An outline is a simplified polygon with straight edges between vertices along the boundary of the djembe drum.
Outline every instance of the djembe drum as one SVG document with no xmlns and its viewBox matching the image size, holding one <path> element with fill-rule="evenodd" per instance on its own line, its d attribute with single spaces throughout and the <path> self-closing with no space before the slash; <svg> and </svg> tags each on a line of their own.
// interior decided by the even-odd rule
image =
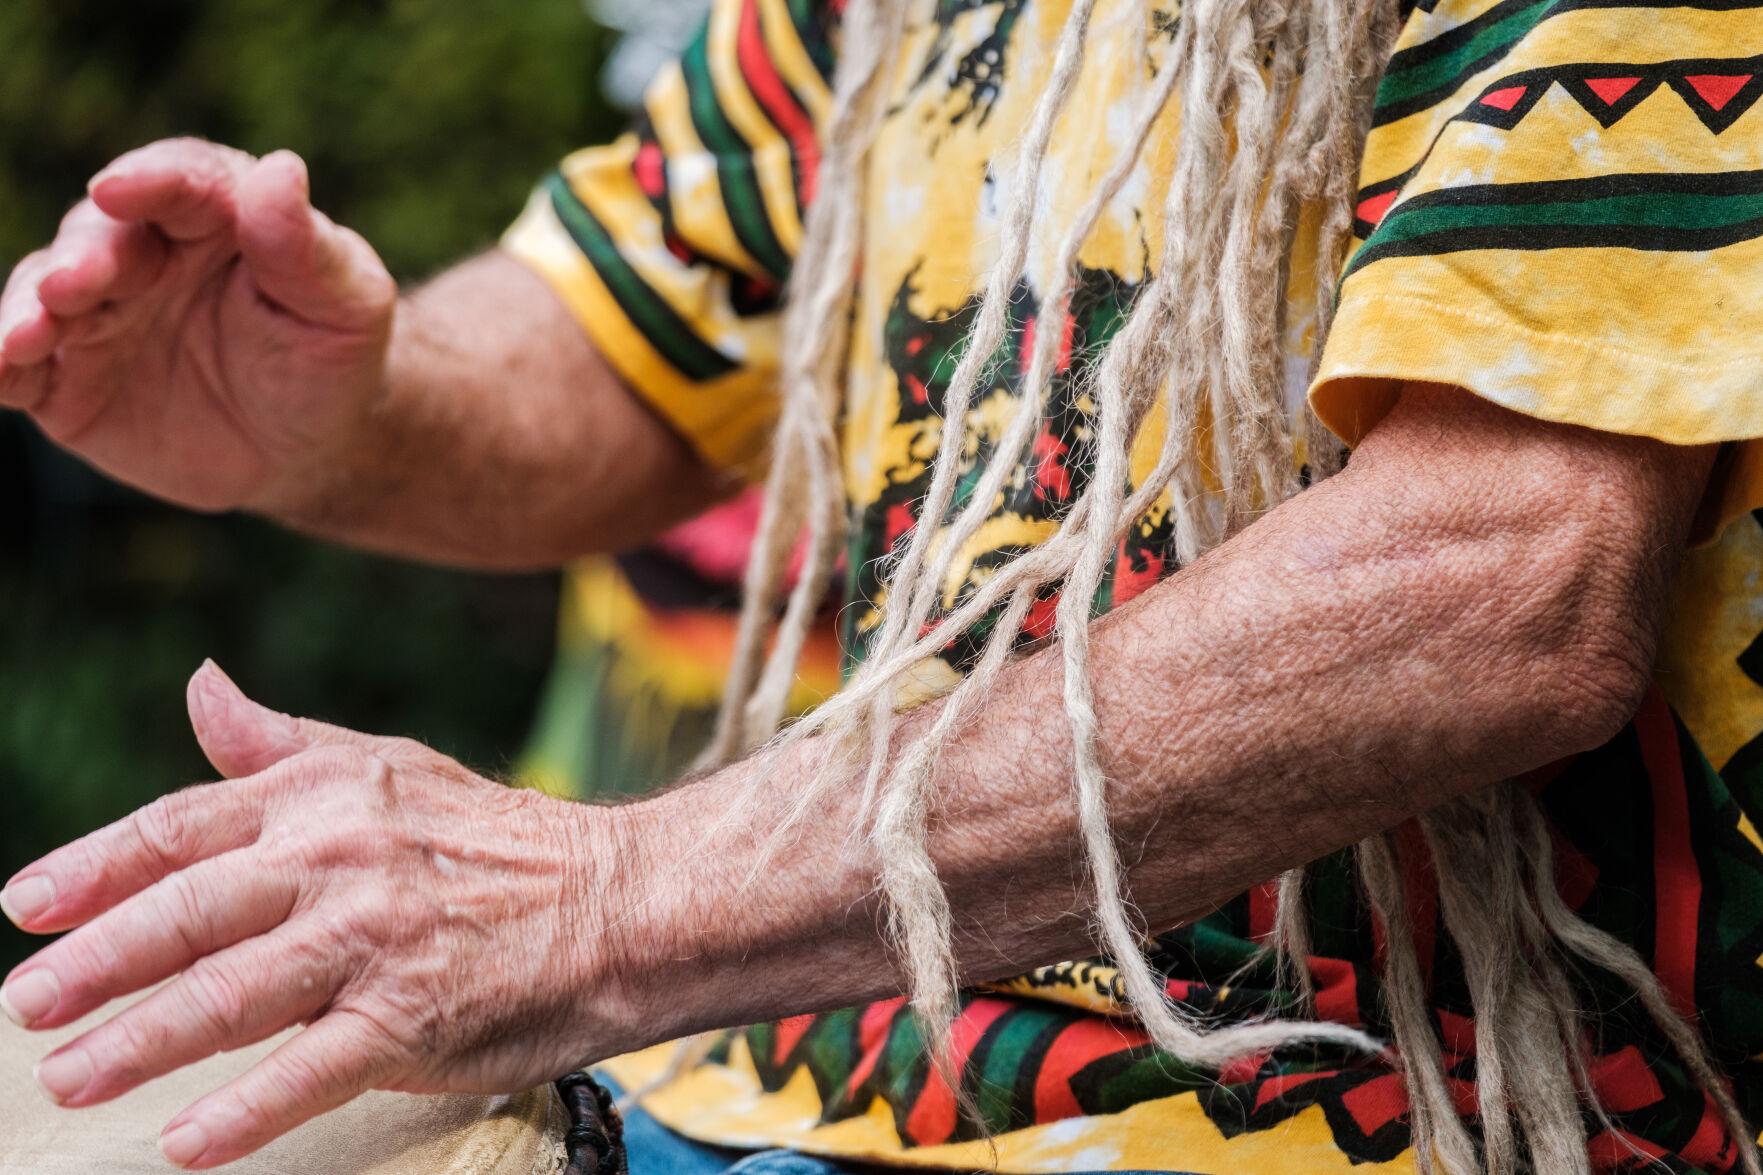
<svg viewBox="0 0 1763 1175">
<path fill-rule="evenodd" d="M 615 1112 L 601 1089 L 579 1076 L 512 1096 L 370 1094 L 299 1129 L 224 1171 L 251 1175 L 622 1175 L 624 1165 Z M 164 1175 L 172 1169 L 156 1148 L 160 1129 L 183 1107 L 244 1071 L 278 1045 L 286 1036 L 209 1060 L 152 1083 L 108 1105 L 73 1111 L 54 1108 L 34 1085 L 32 1067 L 45 1053 L 101 1020 L 108 1010 L 70 1028 L 42 1034 L 26 1033 L 0 1018 L 0 1175 Z"/>
</svg>

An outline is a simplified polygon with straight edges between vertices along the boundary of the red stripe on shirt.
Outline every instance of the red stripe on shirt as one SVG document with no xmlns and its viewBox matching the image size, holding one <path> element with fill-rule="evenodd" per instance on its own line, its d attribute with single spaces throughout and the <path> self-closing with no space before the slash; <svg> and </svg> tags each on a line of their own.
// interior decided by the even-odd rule
<svg viewBox="0 0 1763 1175">
<path fill-rule="evenodd" d="M 1696 1014 L 1694 995 L 1698 915 L 1702 887 L 1693 850 L 1687 794 L 1675 723 L 1662 693 L 1656 688 L 1649 691 L 1634 721 L 1642 755 L 1652 789 L 1654 838 L 1655 934 L 1654 969 L 1680 1013 L 1692 1021 Z"/>
<path fill-rule="evenodd" d="M 932 1064 L 927 1071 L 923 1088 L 907 1118 L 905 1133 L 914 1145 L 934 1145 L 949 1141 L 956 1128 L 956 1106 L 954 1093 L 938 1068 Z M 951 1026 L 950 1053 L 950 1069 L 959 1081 L 969 1057 L 990 1026 L 999 1018 L 1015 1006 L 1013 1001 L 1001 998 L 981 997 L 971 1001 Z"/>
<path fill-rule="evenodd" d="M 798 104 L 766 52 L 756 0 L 745 0 L 740 11 L 737 39 L 737 58 L 748 86 L 768 116 L 789 142 L 800 167 L 800 201 L 805 208 L 813 198 L 818 156 L 818 145 L 812 120 Z"/>
</svg>

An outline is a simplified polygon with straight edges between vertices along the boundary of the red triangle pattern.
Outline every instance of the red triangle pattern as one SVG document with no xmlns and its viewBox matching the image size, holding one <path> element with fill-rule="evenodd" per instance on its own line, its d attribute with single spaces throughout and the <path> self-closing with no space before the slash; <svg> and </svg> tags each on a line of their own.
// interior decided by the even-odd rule
<svg viewBox="0 0 1763 1175">
<path fill-rule="evenodd" d="M 1708 74 L 1687 75 L 1684 79 L 1713 110 L 1722 110 L 1753 78 L 1755 74 L 1726 75 Z"/>
<path fill-rule="evenodd" d="M 1398 190 L 1391 190 L 1380 194 L 1363 199 L 1356 207 L 1355 214 L 1358 219 L 1374 226 L 1380 223 L 1397 197 Z"/>
<path fill-rule="evenodd" d="M 1480 103 L 1503 111 L 1511 111 L 1524 96 L 1529 86 L 1525 85 L 1516 85 L 1489 92 L 1481 97 Z"/>
<path fill-rule="evenodd" d="M 1607 105 L 1614 105 L 1618 102 L 1642 80 L 1638 77 L 1629 76 L 1623 77 L 1586 78 L 1585 85 Z"/>
</svg>

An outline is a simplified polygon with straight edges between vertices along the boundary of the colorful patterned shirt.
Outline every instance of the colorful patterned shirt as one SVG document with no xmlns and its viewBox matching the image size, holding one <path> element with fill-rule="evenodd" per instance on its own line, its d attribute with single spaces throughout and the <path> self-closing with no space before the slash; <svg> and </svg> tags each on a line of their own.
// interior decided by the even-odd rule
<svg viewBox="0 0 1763 1175">
<path fill-rule="evenodd" d="M 1349 445 L 1375 424 L 1404 380 L 1451 383 L 1533 417 L 1684 443 L 1723 443 L 1718 471 L 1676 590 L 1654 686 L 1633 722 L 1605 746 L 1541 772 L 1534 783 L 1555 826 L 1562 894 L 1582 916 L 1634 946 L 1707 1035 L 1753 1122 L 1763 1116 L 1763 638 L 1763 453 L 1763 230 L 1763 5 L 1742 0 L 1416 0 L 1380 87 L 1333 332 L 1309 387 L 1314 335 L 1309 275 L 1292 275 L 1289 399 L 1311 402 Z M 926 1061 L 916 1024 L 898 999 L 731 1032 L 711 1060 L 648 1097 L 646 1107 L 682 1133 L 724 1144 L 782 1146 L 896 1164 L 1017 1171 L 1176 1169 L 1222 1175 L 1413 1169 L 1402 1078 L 1384 1063 L 1306 1052 L 1256 1058 L 1222 1073 L 1197 1072 L 1147 1044 L 1104 959 L 1051 967 L 971 995 L 955 1028 L 956 1067 L 981 1116 L 969 1121 Z M 717 0 L 704 32 L 652 88 L 635 129 L 613 145 L 572 155 L 541 189 L 505 244 L 550 281 L 625 380 L 710 461 L 744 471 L 758 467 L 775 407 L 780 295 L 815 187 L 816 128 L 826 117 L 837 17 L 807 0 Z M 856 658 L 877 620 L 875 561 L 916 524 L 955 350 L 973 317 L 1011 179 L 1005 160 L 1042 88 L 1069 0 L 929 0 L 915 5 L 873 166 L 842 432 L 853 528 L 844 644 Z M 1088 413 L 1075 378 L 1123 318 L 1166 231 L 1157 212 L 1175 141 L 1175 110 L 1082 254 L 1080 290 L 1065 322 L 1036 323 L 1049 247 L 1035 248 L 996 381 L 981 395 L 964 451 L 983 462 L 1010 415 L 1025 342 L 1036 329 L 1061 329 L 1070 345 L 1040 434 L 993 517 L 956 561 L 949 593 L 1048 533 L 1089 472 L 1068 455 Z M 1601 1167 L 1626 1165 L 1637 1147 L 1677 1171 L 1728 1171 L 1737 1148 L 1637 1002 L 1611 976 L 1582 968 L 1583 999 L 1603 1013 L 1592 1078 L 1618 1133 L 1593 1123 L 1591 1151 Z M 1171 994 L 1208 1015 L 1242 1017 L 1289 1004 L 1258 944 L 1270 928 L 1273 892 L 1264 885 L 1154 945 Z M 1045 219 L 1063 224 L 1114 156 L 1147 76 L 1131 42 L 1132 5 L 1101 0 L 1078 93 L 1055 138 L 1048 175 L 1073 177 Z M 1317 1014 L 1392 1036 L 1379 993 L 1379 934 L 1344 855 L 1319 861 L 1309 895 Z M 1475 1042 L 1461 963 L 1437 921 L 1418 844 L 1409 845 L 1416 939 L 1450 1078 L 1471 1106 Z M 1101 604 L 1119 603 L 1173 570 L 1168 523 L 1156 508 L 1126 537 Z M 654 1050 L 612 1064 L 627 1087 L 660 1072 Z M 946 676 L 960 673 L 972 650 L 957 646 L 942 662 Z"/>
</svg>

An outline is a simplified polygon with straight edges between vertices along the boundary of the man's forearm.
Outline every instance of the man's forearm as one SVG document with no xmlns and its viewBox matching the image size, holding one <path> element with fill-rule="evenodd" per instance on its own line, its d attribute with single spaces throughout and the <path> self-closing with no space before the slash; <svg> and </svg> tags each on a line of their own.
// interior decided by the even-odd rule
<svg viewBox="0 0 1763 1175">
<path fill-rule="evenodd" d="M 703 508 L 726 490 L 725 482 L 628 391 L 551 291 L 524 266 L 493 251 L 404 296 L 398 309 L 383 390 L 343 443 L 271 488 L 257 508 L 297 528 L 325 537 L 411 558 L 497 569 L 555 566 L 577 555 L 630 547 Z"/>
<path fill-rule="evenodd" d="M 1423 392 L 1403 404 L 1341 475 L 1272 512 L 1228 545 L 1096 624 L 1091 662 L 1115 824 L 1137 904 L 1153 931 L 1202 915 L 1250 886 L 1482 785 L 1604 741 L 1626 720 L 1646 680 L 1655 621 L 1709 455 L 1542 425 L 1445 392 Z M 619 936 L 636 980 L 665 995 L 665 1007 L 647 1007 L 657 1037 L 842 1005 L 898 992 L 902 984 L 881 943 L 874 861 L 858 835 L 856 783 L 775 844 L 771 830 L 814 768 L 819 745 L 808 739 L 621 813 L 641 889 Z M 939 766 L 931 848 L 955 911 L 958 958 L 969 981 L 993 979 L 1093 951 L 1056 649 L 1014 665 Z M 932 706 L 906 718 L 904 746 L 935 714 Z"/>
</svg>

